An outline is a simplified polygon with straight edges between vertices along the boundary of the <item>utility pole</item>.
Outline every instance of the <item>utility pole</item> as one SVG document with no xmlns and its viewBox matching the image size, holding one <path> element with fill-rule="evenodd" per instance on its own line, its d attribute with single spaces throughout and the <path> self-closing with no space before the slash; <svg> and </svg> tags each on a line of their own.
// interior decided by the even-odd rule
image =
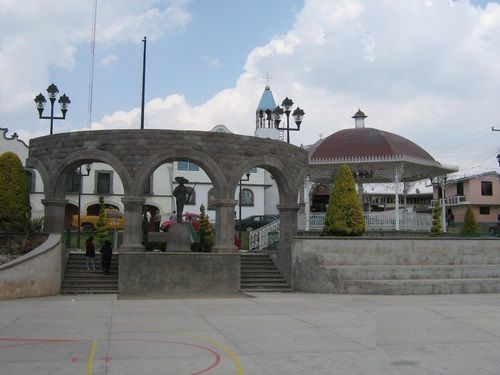
<svg viewBox="0 0 500 375">
<path fill-rule="evenodd" d="M 147 42 L 146 40 L 146 36 L 144 36 L 143 43 L 144 43 L 143 54 L 143 61 L 142 82 L 142 93 L 141 114 L 141 129 L 144 129 L 144 115 L 145 95 L 145 82 L 146 62 L 146 46 Z"/>
</svg>

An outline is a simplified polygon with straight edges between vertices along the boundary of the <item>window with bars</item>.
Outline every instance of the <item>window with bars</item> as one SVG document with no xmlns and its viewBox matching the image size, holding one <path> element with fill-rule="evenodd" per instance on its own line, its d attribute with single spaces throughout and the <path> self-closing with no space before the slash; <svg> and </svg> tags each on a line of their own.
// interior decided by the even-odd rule
<svg viewBox="0 0 500 375">
<path fill-rule="evenodd" d="M 73 173 L 67 177 L 66 182 L 66 192 L 69 193 L 77 193 L 79 192 L 81 179 L 78 173 Z"/>
<path fill-rule="evenodd" d="M 177 164 L 177 170 L 194 171 L 199 171 L 199 166 L 195 164 L 188 161 L 178 161 Z"/>
<path fill-rule="evenodd" d="M 490 213 L 490 207 L 484 206 L 480 206 L 479 209 L 479 214 L 482 215 L 489 215 Z"/>
<path fill-rule="evenodd" d="M 148 179 L 146 181 L 145 186 L 144 184 L 143 194 L 148 195 L 152 195 L 153 193 L 153 175 L 150 175 Z"/>
<path fill-rule="evenodd" d="M 98 171 L 100 172 L 96 172 L 96 193 L 101 194 L 111 194 L 112 192 L 112 172 L 110 171 Z"/>
<path fill-rule="evenodd" d="M 493 191 L 492 181 L 481 181 L 481 195 L 484 196 L 491 196 L 493 195 Z"/>
<path fill-rule="evenodd" d="M 30 170 L 25 170 L 26 176 L 28 180 L 28 185 L 29 193 L 35 192 L 36 186 L 36 179 L 35 181 L 36 176 L 34 171 Z"/>
</svg>

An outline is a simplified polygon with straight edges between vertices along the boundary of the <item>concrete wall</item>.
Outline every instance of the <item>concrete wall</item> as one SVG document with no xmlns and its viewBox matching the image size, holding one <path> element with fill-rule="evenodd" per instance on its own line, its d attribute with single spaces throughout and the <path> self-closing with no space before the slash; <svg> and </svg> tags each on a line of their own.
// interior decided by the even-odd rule
<svg viewBox="0 0 500 375">
<path fill-rule="evenodd" d="M 496 239 L 450 238 L 435 239 L 431 238 L 338 238 L 298 237 L 294 240 L 292 252 L 292 287 L 297 291 L 332 293 L 341 292 L 342 276 L 341 270 L 343 266 L 381 266 L 449 264 L 485 264 L 500 265 L 500 240 Z"/>
<path fill-rule="evenodd" d="M 138 252 L 136 253 L 121 253 L 119 257 L 119 294 L 124 295 L 139 295 L 177 293 L 232 293 L 239 292 L 240 286 L 240 257 L 238 253 L 176 253 Z"/>
<path fill-rule="evenodd" d="M 61 287 L 63 271 L 63 265 L 65 257 L 63 253 L 62 236 L 58 234 L 50 234 L 47 240 L 39 247 L 27 254 L 15 260 L 0 266 L 0 299 L 9 299 L 33 297 L 37 297 L 58 294 Z"/>
</svg>

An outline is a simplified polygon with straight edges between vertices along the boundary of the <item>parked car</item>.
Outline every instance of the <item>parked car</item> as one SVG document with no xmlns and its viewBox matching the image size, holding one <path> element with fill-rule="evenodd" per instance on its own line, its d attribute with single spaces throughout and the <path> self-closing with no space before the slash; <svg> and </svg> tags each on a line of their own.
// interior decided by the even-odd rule
<svg viewBox="0 0 500 375">
<path fill-rule="evenodd" d="M 184 213 L 182 216 L 182 222 L 185 223 L 191 223 L 195 231 L 198 231 L 200 227 L 200 223 L 199 214 L 193 213 Z M 160 231 L 167 232 L 170 226 L 177 223 L 176 219 L 170 219 L 168 220 L 163 222 L 160 226 Z M 209 222 L 209 227 L 212 231 L 213 229 L 211 222 L 210 224 Z"/>
<path fill-rule="evenodd" d="M 261 227 L 274 221 L 279 219 L 279 216 L 275 215 L 254 215 L 245 218 L 241 220 L 235 220 L 235 230 L 239 231 L 240 229 L 244 231 L 249 230 L 253 230 Z"/>
<path fill-rule="evenodd" d="M 489 227 L 488 231 L 490 235 L 495 235 L 493 236 L 500 235 L 500 222 L 497 222 L 497 223 Z"/>
<path fill-rule="evenodd" d="M 106 222 L 106 229 L 111 230 L 123 230 L 124 224 L 124 219 L 122 214 L 116 209 L 107 208 L 104 210 Z M 80 215 L 80 227 L 85 231 L 92 231 L 97 228 L 97 224 L 99 220 L 99 215 Z M 78 215 L 72 215 L 72 228 L 78 228 Z"/>
</svg>

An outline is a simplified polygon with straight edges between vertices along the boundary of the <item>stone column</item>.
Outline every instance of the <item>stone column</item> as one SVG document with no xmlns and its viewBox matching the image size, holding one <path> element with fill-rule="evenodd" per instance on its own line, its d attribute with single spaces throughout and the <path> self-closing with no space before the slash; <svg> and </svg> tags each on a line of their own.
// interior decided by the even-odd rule
<svg viewBox="0 0 500 375">
<path fill-rule="evenodd" d="M 216 243 L 213 249 L 214 252 L 237 252 L 238 250 L 234 243 L 234 211 L 237 201 L 233 199 L 214 199 L 213 204 L 216 209 L 216 213 L 217 221 L 215 231 L 216 239 Z"/>
<path fill-rule="evenodd" d="M 44 232 L 55 233 L 62 233 L 64 230 L 65 214 L 65 210 L 68 200 L 64 199 L 50 198 L 40 200 L 45 207 L 44 228 Z"/>
<path fill-rule="evenodd" d="M 297 233 L 297 213 L 299 209 L 299 205 L 295 204 L 279 204 L 277 207 L 280 213 L 280 238 L 277 259 L 277 265 L 280 271 L 287 281 L 291 283 L 292 261 L 292 249 L 294 238 Z"/>
<path fill-rule="evenodd" d="M 141 242 L 142 240 L 142 216 L 143 206 L 145 199 L 141 197 L 128 197 L 126 196 L 121 199 L 124 205 L 124 222 L 123 243 L 120 248 L 120 252 L 130 252 L 143 251 L 144 248 Z"/>
</svg>

